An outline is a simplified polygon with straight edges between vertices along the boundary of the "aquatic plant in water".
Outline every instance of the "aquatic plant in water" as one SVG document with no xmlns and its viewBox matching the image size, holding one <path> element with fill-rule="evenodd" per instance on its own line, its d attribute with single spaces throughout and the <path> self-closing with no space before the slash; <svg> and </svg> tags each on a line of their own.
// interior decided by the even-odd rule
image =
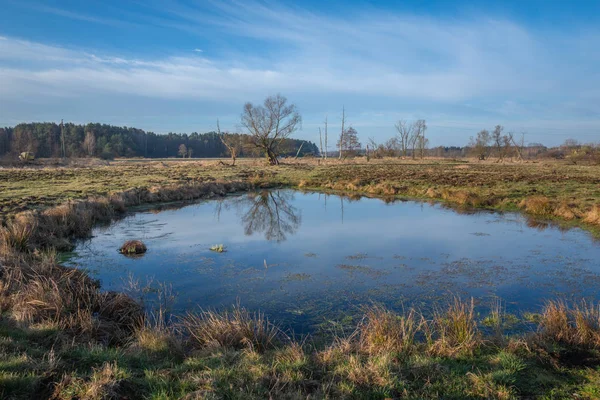
<svg viewBox="0 0 600 400">
<path fill-rule="evenodd" d="M 219 245 L 214 245 L 210 247 L 210 250 L 215 252 L 222 253 L 226 251 L 225 246 L 222 244 L 217 244 Z"/>
</svg>

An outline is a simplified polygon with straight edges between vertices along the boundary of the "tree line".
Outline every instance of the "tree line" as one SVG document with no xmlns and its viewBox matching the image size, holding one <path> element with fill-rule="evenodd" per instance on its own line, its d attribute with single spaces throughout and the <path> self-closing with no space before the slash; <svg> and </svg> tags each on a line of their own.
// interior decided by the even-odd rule
<svg viewBox="0 0 600 400">
<path fill-rule="evenodd" d="M 158 134 L 131 127 L 122 127 L 97 123 L 90 123 L 85 125 L 70 123 L 59 124 L 51 122 L 43 123 L 23 123 L 13 127 L 0 128 L 0 157 L 11 156 L 15 157 L 24 152 L 30 152 L 41 158 L 80 157 L 100 157 L 104 158 L 127 157 L 165 158 L 174 157 L 219 157 L 231 154 L 223 139 L 224 135 L 232 142 L 236 143 L 237 156 L 246 157 L 257 156 L 261 153 L 252 143 L 254 138 L 249 134 L 215 132 L 183 134 L 176 133 Z M 302 156 L 310 154 L 318 155 L 318 148 L 313 142 L 286 137 L 278 143 L 281 155 Z"/>
<path fill-rule="evenodd" d="M 574 158 L 600 160 L 600 148 L 596 145 L 581 145 L 570 139 L 558 148 L 548 149 L 540 144 L 530 144 L 526 146 L 524 134 L 518 136 L 511 132 L 504 133 L 504 127 L 498 125 L 491 131 L 484 129 L 477 133 L 465 147 L 446 147 L 440 146 L 430 149 L 429 140 L 426 136 L 427 124 L 423 118 L 411 122 L 401 119 L 395 124 L 396 134 L 381 144 L 371 137 L 364 148 L 358 137 L 358 131 L 346 122 L 346 110 L 342 107 L 341 129 L 333 133 L 336 140 L 335 148 L 331 152 L 328 143 L 329 122 L 326 116 L 323 130 L 319 126 L 319 146 L 309 141 L 290 138 L 301 126 L 302 118 L 294 104 L 289 104 L 284 96 L 278 94 L 266 98 L 262 104 L 245 103 L 240 123 L 244 133 L 221 132 L 218 119 L 216 132 L 184 134 L 173 133 L 157 134 L 136 128 L 122 127 L 96 123 L 87 125 L 46 123 L 24 123 L 11 128 L 0 128 L 0 157 L 8 155 L 15 156 L 27 152 L 43 158 L 74 157 L 99 157 L 103 158 L 124 157 L 166 158 L 173 157 L 215 157 L 230 156 L 234 166 L 237 157 L 265 156 L 269 164 L 276 165 L 281 157 L 314 155 L 326 159 L 330 156 L 341 159 L 357 156 L 380 158 L 387 157 L 457 157 L 474 156 L 483 161 L 493 156 L 500 162 L 509 159 L 521 160 L 532 157 Z"/>
</svg>

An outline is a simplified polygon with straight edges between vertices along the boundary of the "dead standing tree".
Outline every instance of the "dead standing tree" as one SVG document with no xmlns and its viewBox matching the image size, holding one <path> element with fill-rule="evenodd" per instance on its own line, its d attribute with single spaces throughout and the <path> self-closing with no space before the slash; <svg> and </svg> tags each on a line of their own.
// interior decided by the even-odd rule
<svg viewBox="0 0 600 400">
<path fill-rule="evenodd" d="M 346 120 L 345 117 L 345 107 L 343 107 L 342 119 L 341 124 L 341 130 L 339 144 L 338 142 L 339 148 L 339 158 L 341 161 L 343 154 L 342 144 L 344 143 L 345 125 Z"/>
<path fill-rule="evenodd" d="M 271 165 L 278 165 L 279 148 L 284 140 L 292 135 L 301 124 L 301 117 L 294 104 L 286 105 L 287 99 L 283 96 L 278 94 L 274 96 L 270 96 L 265 99 L 263 105 L 255 106 L 251 103 L 246 103 L 241 118 L 241 125 L 250 133 L 252 144 L 257 148 L 264 152 L 268 162 Z"/>
<path fill-rule="evenodd" d="M 409 144 L 409 139 L 411 138 L 414 125 L 410 124 L 403 120 L 399 120 L 395 126 L 400 138 L 400 144 L 402 158 L 407 156 L 407 151 Z"/>
<path fill-rule="evenodd" d="M 321 128 L 319 126 L 319 130 L 320 146 L 320 158 L 323 158 L 324 156 L 323 148 L 323 144 Z"/>
<path fill-rule="evenodd" d="M 217 119 L 217 132 L 220 139 L 223 144 L 226 148 L 231 157 L 232 161 L 232 166 L 236 166 L 235 165 L 236 160 L 239 149 L 239 138 L 232 135 L 226 132 L 221 134 L 219 121 Z"/>
<path fill-rule="evenodd" d="M 426 139 L 425 134 L 427 127 L 425 119 L 420 119 L 415 122 L 416 140 L 416 145 L 419 150 L 420 158 L 423 159 L 425 154 L 425 150 L 428 145 L 428 139 Z M 414 146 L 413 149 L 414 152 Z"/>
<path fill-rule="evenodd" d="M 325 124 L 325 153 L 324 157 L 326 161 L 327 160 L 328 154 L 327 156 L 328 150 L 328 119 L 326 115 Z"/>
</svg>

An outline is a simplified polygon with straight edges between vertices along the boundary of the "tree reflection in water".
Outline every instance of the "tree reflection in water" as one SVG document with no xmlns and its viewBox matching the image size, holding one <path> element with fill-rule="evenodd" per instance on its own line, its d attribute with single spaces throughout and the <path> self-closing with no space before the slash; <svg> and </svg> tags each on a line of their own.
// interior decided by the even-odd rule
<svg viewBox="0 0 600 400">
<path fill-rule="evenodd" d="M 266 240 L 279 242 L 287 240 L 287 235 L 293 235 L 297 230 L 301 223 L 301 219 L 300 210 L 290 204 L 294 201 L 293 191 L 284 190 L 265 190 L 258 192 L 252 192 L 246 195 L 227 199 L 221 202 L 217 206 L 217 212 L 219 215 L 222 207 L 228 208 L 235 207 L 241 215 L 241 220 L 244 225 L 245 234 L 250 236 L 256 233 L 264 233 Z"/>
</svg>

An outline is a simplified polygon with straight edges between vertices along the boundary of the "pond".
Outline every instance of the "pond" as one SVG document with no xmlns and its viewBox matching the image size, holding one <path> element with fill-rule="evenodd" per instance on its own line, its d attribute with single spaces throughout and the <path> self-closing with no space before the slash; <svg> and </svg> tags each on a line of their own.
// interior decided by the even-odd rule
<svg viewBox="0 0 600 400">
<path fill-rule="evenodd" d="M 318 329 L 355 322 L 362 305 L 377 302 L 397 310 L 414 306 L 425 312 L 455 296 L 474 297 L 481 313 L 498 298 L 502 299 L 508 311 L 515 314 L 539 310 L 547 298 L 595 298 L 600 282 L 600 246 L 586 233 L 578 229 L 565 230 L 540 222 L 535 222 L 520 214 L 482 211 L 460 212 L 436 203 L 409 201 L 386 202 L 380 199 L 360 198 L 284 189 L 254 192 L 184 205 L 139 209 L 108 226 L 95 228 L 91 239 L 79 243 L 66 264 L 86 269 L 100 281 L 104 290 L 128 290 L 133 282 L 162 282 L 173 288 L 172 313 L 179 314 L 198 308 L 219 308 L 238 303 L 252 310 L 263 310 L 271 319 L 299 333 L 314 332 Z M 148 252 L 140 258 L 128 258 L 117 252 L 121 244 L 129 239 L 140 239 L 148 246 Z M 224 244 L 226 251 L 222 253 L 211 251 L 210 246 Z"/>
</svg>

